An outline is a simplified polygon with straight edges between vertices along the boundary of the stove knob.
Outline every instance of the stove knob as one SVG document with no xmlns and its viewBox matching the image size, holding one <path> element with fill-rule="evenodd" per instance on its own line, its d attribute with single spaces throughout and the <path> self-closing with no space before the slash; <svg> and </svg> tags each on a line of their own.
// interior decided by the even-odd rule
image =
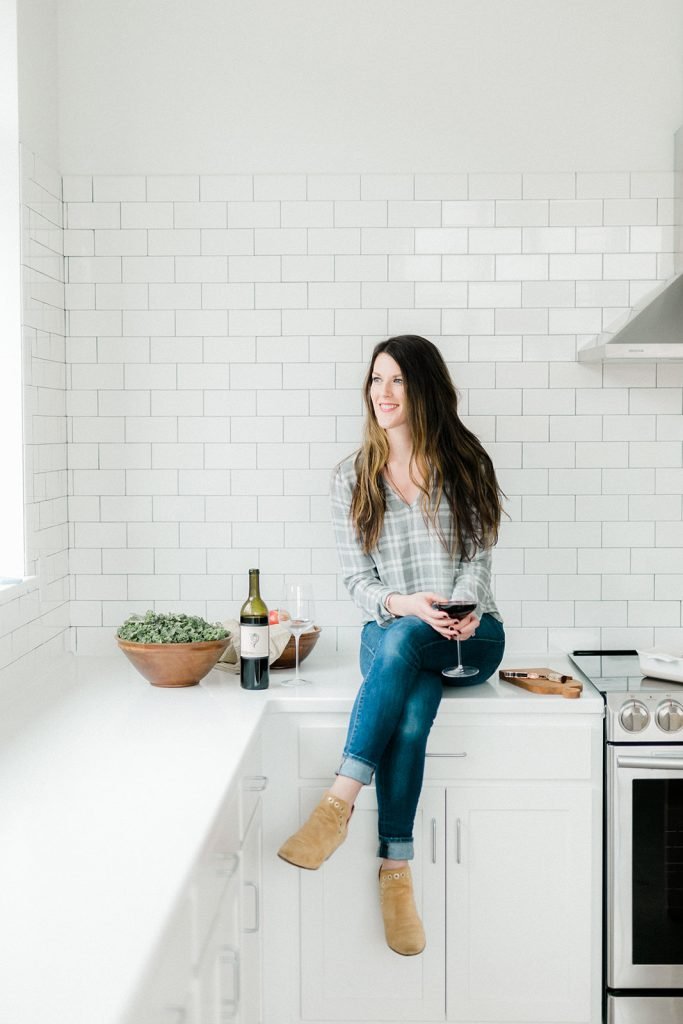
<svg viewBox="0 0 683 1024">
<path fill-rule="evenodd" d="M 676 732 L 683 728 L 683 706 L 677 701 L 670 699 L 659 705 L 656 712 L 655 718 L 657 726 L 665 732 Z"/>
<path fill-rule="evenodd" d="M 619 716 L 619 720 L 622 727 L 629 732 L 639 732 L 645 728 L 648 724 L 650 719 L 650 715 L 646 706 L 641 702 L 637 700 L 630 700 L 622 706 Z"/>
</svg>

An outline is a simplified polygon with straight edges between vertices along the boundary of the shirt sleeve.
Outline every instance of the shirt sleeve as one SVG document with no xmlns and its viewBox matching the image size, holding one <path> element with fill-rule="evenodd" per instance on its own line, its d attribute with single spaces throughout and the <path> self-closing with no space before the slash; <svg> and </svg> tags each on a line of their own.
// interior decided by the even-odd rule
<svg viewBox="0 0 683 1024">
<path fill-rule="evenodd" d="M 395 617 L 386 609 L 385 602 L 389 594 L 397 592 L 381 582 L 375 563 L 371 556 L 364 553 L 351 521 L 350 511 L 353 489 L 353 482 L 338 468 L 333 475 L 331 485 L 331 507 L 338 557 L 340 564 L 344 583 L 356 606 L 380 625 L 385 625 Z"/>
<path fill-rule="evenodd" d="M 476 597 L 477 607 L 474 614 L 480 619 L 482 614 L 482 603 L 486 603 L 490 594 L 492 558 L 492 548 L 485 548 L 478 550 L 471 560 L 467 561 L 460 559 L 458 566 L 453 590 L 451 598 L 461 600 L 467 596 Z"/>
</svg>

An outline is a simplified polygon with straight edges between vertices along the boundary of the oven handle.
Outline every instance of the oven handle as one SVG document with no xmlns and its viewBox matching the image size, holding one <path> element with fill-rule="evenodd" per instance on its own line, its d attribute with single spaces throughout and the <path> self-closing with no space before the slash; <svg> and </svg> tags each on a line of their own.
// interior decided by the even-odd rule
<svg viewBox="0 0 683 1024">
<path fill-rule="evenodd" d="M 617 766 L 622 768 L 643 769 L 678 770 L 683 772 L 683 758 L 669 757 L 657 757 L 617 755 Z"/>
</svg>

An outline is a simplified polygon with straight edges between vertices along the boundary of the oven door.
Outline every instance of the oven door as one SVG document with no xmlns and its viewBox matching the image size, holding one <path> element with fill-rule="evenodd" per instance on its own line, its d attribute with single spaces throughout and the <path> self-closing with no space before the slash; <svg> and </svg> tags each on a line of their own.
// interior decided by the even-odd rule
<svg viewBox="0 0 683 1024">
<path fill-rule="evenodd" d="M 608 747 L 607 826 L 607 986 L 613 989 L 683 988 L 683 746 L 612 746 Z"/>
</svg>

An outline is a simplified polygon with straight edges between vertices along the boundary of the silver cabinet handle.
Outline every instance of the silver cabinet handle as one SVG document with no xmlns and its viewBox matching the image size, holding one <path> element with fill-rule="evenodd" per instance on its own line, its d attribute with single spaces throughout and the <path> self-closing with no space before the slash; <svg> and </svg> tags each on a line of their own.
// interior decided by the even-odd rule
<svg viewBox="0 0 683 1024">
<path fill-rule="evenodd" d="M 435 818 L 431 818 L 431 842 L 432 864 L 436 864 L 437 860 L 436 849 L 437 827 L 437 823 Z"/>
<path fill-rule="evenodd" d="M 248 776 L 243 779 L 243 790 L 252 792 L 265 790 L 268 783 L 268 776 L 259 775 L 257 776 Z"/>
<path fill-rule="evenodd" d="M 456 822 L 456 863 L 461 864 L 461 819 L 457 817 Z"/>
<path fill-rule="evenodd" d="M 668 770 L 676 770 L 683 771 L 683 758 L 667 757 L 654 757 L 640 756 L 618 755 L 617 760 L 618 767 L 639 769 Z"/>
<path fill-rule="evenodd" d="M 255 923 L 253 927 L 244 927 L 243 930 L 246 933 L 255 933 L 259 931 L 260 925 L 260 894 L 258 885 L 252 881 L 247 881 L 243 883 L 245 888 L 249 888 L 253 889 L 254 895 L 254 915 Z"/>
<path fill-rule="evenodd" d="M 453 758 L 463 758 L 467 756 L 467 752 L 442 753 L 436 752 L 434 753 L 427 753 L 425 757 L 436 758 L 446 757 Z"/>
<path fill-rule="evenodd" d="M 239 959 L 237 950 L 227 945 L 222 947 L 217 957 L 218 977 L 218 994 L 219 998 L 218 1015 L 218 1024 L 227 1024 L 235 1020 L 239 1006 L 240 983 L 239 970 Z M 230 996 L 226 995 L 227 988 L 225 984 L 226 978 L 225 972 L 230 969 L 231 976 L 230 981 Z"/>
</svg>

